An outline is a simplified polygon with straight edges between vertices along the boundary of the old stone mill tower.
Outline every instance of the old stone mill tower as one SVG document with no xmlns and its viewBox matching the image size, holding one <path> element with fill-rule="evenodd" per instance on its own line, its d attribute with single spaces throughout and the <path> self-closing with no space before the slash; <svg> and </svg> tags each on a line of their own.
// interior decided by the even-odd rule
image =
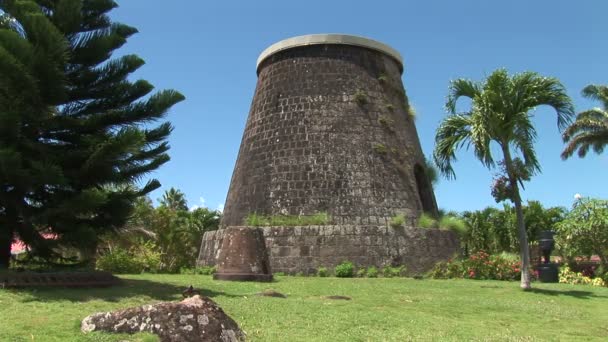
<svg viewBox="0 0 608 342">
<path fill-rule="evenodd" d="M 412 112 L 401 78 L 403 63 L 401 55 L 389 46 L 373 40 L 355 36 L 335 34 L 320 34 L 295 37 L 275 43 L 262 52 L 257 62 L 258 80 L 225 205 L 222 227 L 242 226 L 248 214 L 273 215 L 310 215 L 322 212 L 329 214 L 330 222 L 325 226 L 293 227 L 264 227 L 264 233 L 273 271 L 311 273 L 319 266 L 332 267 L 346 259 L 362 267 L 402 264 L 415 271 L 427 269 L 436 261 L 450 257 L 457 249 L 457 240 L 451 232 L 415 229 L 415 222 L 422 212 L 437 213 L 437 207 L 432 188 L 425 173 L 424 162 Z M 198 261 L 200 265 L 213 265 L 222 236 L 220 231 L 205 234 Z M 388 222 L 397 215 L 405 215 L 406 227 L 391 227 Z"/>
</svg>

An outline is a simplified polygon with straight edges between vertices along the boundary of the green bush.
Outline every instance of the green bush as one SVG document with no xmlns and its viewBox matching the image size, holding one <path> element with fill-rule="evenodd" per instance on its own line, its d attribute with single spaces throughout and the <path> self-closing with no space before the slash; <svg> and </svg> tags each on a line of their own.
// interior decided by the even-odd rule
<svg viewBox="0 0 608 342">
<path fill-rule="evenodd" d="M 491 255 L 482 251 L 472 254 L 469 258 L 462 260 L 450 260 L 447 262 L 441 262 L 436 264 L 429 274 L 430 277 L 437 279 L 461 278 L 476 279 L 509 280 L 516 280 L 520 278 L 521 274 L 521 263 L 510 254 L 500 255 Z"/>
<path fill-rule="evenodd" d="M 341 277 L 346 278 L 353 277 L 354 271 L 354 267 L 353 263 L 348 261 L 345 261 L 335 267 L 335 276 L 337 277 Z"/>
<path fill-rule="evenodd" d="M 403 275 L 405 271 L 405 266 L 394 267 L 390 266 L 385 266 L 382 270 L 382 272 L 383 276 L 387 278 L 398 277 Z"/>
<path fill-rule="evenodd" d="M 329 273 L 326 267 L 319 267 L 317 270 L 317 276 L 322 277 L 328 277 L 329 275 Z"/>
<path fill-rule="evenodd" d="M 378 269 L 376 267 L 372 266 L 367 269 L 367 277 L 370 278 L 377 278 L 378 276 Z"/>
<path fill-rule="evenodd" d="M 248 226 L 260 227 L 258 226 L 299 226 L 322 225 L 327 225 L 330 221 L 330 217 L 325 211 L 311 215 L 302 215 L 298 216 L 294 215 L 274 215 L 270 216 L 260 215 L 256 213 L 250 213 L 245 219 L 245 224 Z"/>
<path fill-rule="evenodd" d="M 97 258 L 96 263 L 96 269 L 99 270 L 119 274 L 131 274 L 142 273 L 144 270 L 144 265 L 136 259 L 126 250 L 120 248 L 116 248 L 104 254 Z"/>
<path fill-rule="evenodd" d="M 382 155 L 386 155 L 388 153 L 388 149 L 387 148 L 384 144 L 380 143 L 373 143 L 372 146 L 373 150 L 377 153 Z"/>
<path fill-rule="evenodd" d="M 161 263 L 161 253 L 157 251 L 156 245 L 151 241 L 147 241 L 132 247 L 128 250 L 118 247 L 114 248 L 97 258 L 96 263 L 96 269 L 119 274 L 136 273 L 148 272 L 155 273 L 159 271 Z"/>
<path fill-rule="evenodd" d="M 367 95 L 363 90 L 359 89 L 354 95 L 354 98 L 358 105 L 364 105 L 368 102 L 368 98 Z"/>
<path fill-rule="evenodd" d="M 604 200 L 588 198 L 581 198 L 576 201 L 571 211 L 567 213 L 564 220 L 555 225 L 557 233 L 555 237 L 557 248 L 567 260 L 571 261 L 580 256 L 587 256 L 596 255 L 600 256 L 607 255 L 608 251 L 608 200 Z M 602 269 L 608 269 L 608 259 L 601 257 L 600 262 Z"/>
<path fill-rule="evenodd" d="M 198 275 L 212 275 L 217 272 L 216 271 L 216 267 L 214 266 L 201 266 L 203 267 L 187 268 L 181 268 L 179 273 L 181 274 Z"/>
<path fill-rule="evenodd" d="M 591 278 L 583 275 L 582 273 L 573 272 L 569 267 L 565 266 L 561 267 L 559 275 L 559 283 L 574 284 L 582 285 L 603 286 L 608 286 L 608 284 L 600 277 Z"/>
<path fill-rule="evenodd" d="M 418 221 L 418 226 L 422 228 L 438 228 L 438 224 L 437 220 L 433 218 L 433 217 L 426 213 L 423 213 L 420 217 Z"/>
<path fill-rule="evenodd" d="M 367 273 L 365 268 L 362 268 L 358 270 L 357 273 L 356 272 L 358 278 L 362 278 L 366 277 L 366 275 Z"/>
<path fill-rule="evenodd" d="M 397 215 L 392 217 L 389 223 L 390 226 L 394 228 L 396 228 L 401 227 L 405 225 L 405 217 L 403 214 L 399 214 Z"/>
<path fill-rule="evenodd" d="M 462 236 L 467 233 L 467 228 L 466 224 L 464 220 L 456 216 L 450 215 L 445 215 L 440 219 L 439 224 L 440 229 L 451 230 L 458 234 L 458 236 Z"/>
</svg>

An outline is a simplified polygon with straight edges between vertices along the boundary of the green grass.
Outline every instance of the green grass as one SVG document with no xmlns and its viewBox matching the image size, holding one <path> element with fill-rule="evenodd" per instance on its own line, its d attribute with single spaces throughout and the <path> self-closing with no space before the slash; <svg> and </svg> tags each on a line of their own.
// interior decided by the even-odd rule
<svg viewBox="0 0 608 342">
<path fill-rule="evenodd" d="M 349 279 L 327 278 L 279 277 L 272 283 L 247 283 L 214 281 L 210 276 L 194 275 L 124 275 L 125 285 L 107 289 L 70 289 L 0 290 L 0 336 L 2 341 L 150 341 L 155 339 L 148 335 L 128 336 L 97 333 L 84 335 L 79 332 L 79 321 L 88 314 L 167 300 L 178 300 L 185 286 L 192 284 L 219 304 L 246 332 L 250 341 L 350 341 L 463 340 L 494 341 L 569 340 L 606 341 L 608 335 L 608 288 L 557 284 L 534 284 L 535 290 L 523 293 L 515 282 L 460 280 L 417 280 L 405 278 Z M 287 299 L 254 296 L 264 289 L 272 289 L 287 295 Z M 327 300 L 323 296 L 339 295 L 352 297 L 350 301 Z"/>
<path fill-rule="evenodd" d="M 331 221 L 329 216 L 325 211 L 311 215 L 275 215 L 271 216 L 261 215 L 254 213 L 249 214 L 245 219 L 245 224 L 248 226 L 253 226 L 257 227 L 262 226 L 298 226 L 321 225 L 326 225 Z"/>
</svg>

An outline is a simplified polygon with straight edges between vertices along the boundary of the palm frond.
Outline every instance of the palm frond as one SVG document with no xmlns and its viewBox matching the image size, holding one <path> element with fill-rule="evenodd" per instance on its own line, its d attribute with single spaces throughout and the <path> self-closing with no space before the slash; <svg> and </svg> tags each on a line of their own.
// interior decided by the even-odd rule
<svg viewBox="0 0 608 342">
<path fill-rule="evenodd" d="M 572 121 L 575 116 L 574 106 L 564 87 L 558 79 L 550 77 L 541 77 L 539 76 L 529 85 L 530 89 L 530 93 L 528 105 L 531 108 L 543 105 L 547 105 L 553 107 L 557 114 L 557 122 L 559 130 L 564 130 Z"/>
<path fill-rule="evenodd" d="M 433 154 L 434 161 L 441 173 L 449 179 L 455 178 L 455 174 L 451 165 L 452 161 L 456 161 L 455 151 L 464 145 L 471 142 L 471 127 L 470 114 L 449 115 L 440 125 L 437 131 L 435 139 L 436 145 Z"/>
<path fill-rule="evenodd" d="M 456 114 L 456 103 L 459 98 L 463 97 L 467 97 L 473 99 L 481 93 L 481 84 L 465 79 L 458 79 L 450 82 L 449 89 L 448 97 L 446 103 L 446 110 L 452 114 Z"/>
<path fill-rule="evenodd" d="M 587 85 L 582 91 L 582 95 L 587 98 L 601 102 L 604 108 L 608 110 L 608 86 L 600 85 Z"/>
<path fill-rule="evenodd" d="M 570 157 L 574 152 L 578 150 L 578 157 L 585 157 L 590 148 L 593 148 L 596 153 L 601 153 L 606 145 L 608 145 L 608 131 L 601 131 L 597 132 L 587 131 L 586 132 L 582 132 L 574 136 L 569 142 L 564 150 L 561 155 L 562 159 L 566 159 Z"/>
</svg>

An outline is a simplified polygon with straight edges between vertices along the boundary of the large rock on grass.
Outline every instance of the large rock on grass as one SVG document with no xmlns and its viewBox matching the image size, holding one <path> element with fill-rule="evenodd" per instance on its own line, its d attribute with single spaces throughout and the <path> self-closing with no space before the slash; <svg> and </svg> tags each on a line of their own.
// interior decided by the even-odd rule
<svg viewBox="0 0 608 342">
<path fill-rule="evenodd" d="M 245 336 L 235 321 L 228 316 L 217 304 L 210 299 L 196 295 L 179 302 L 165 302 L 153 305 L 146 305 L 113 312 L 97 313 L 86 317 L 81 324 L 81 330 L 86 333 L 92 331 L 102 331 L 118 333 L 127 333 L 148 332 L 158 335 L 162 341 L 241 341 L 245 341 Z"/>
</svg>

